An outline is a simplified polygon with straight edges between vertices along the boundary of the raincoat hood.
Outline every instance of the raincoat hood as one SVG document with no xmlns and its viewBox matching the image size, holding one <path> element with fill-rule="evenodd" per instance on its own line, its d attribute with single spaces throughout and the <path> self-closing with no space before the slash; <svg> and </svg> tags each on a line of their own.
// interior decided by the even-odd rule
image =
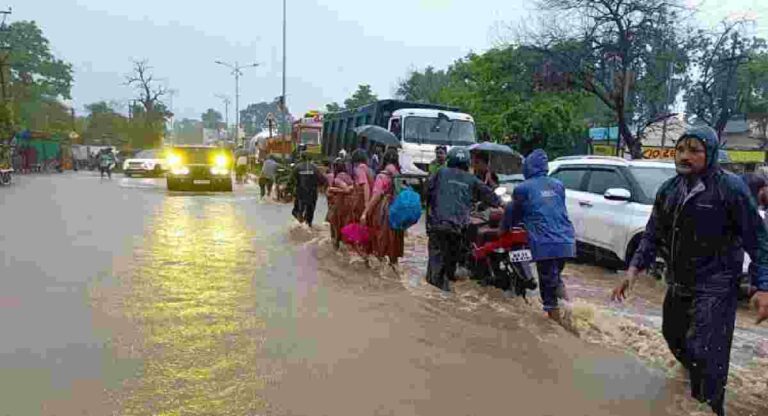
<svg viewBox="0 0 768 416">
<path fill-rule="evenodd" d="M 548 172 L 548 157 L 544 150 L 540 149 L 536 149 L 526 157 L 523 167 L 523 172 L 525 179 L 528 179 L 541 176 L 546 176 Z"/>
<path fill-rule="evenodd" d="M 715 130 L 708 126 L 698 126 L 687 129 L 678 141 L 691 137 L 698 139 L 704 144 L 706 152 L 706 169 L 708 173 L 719 165 L 719 139 Z"/>
</svg>

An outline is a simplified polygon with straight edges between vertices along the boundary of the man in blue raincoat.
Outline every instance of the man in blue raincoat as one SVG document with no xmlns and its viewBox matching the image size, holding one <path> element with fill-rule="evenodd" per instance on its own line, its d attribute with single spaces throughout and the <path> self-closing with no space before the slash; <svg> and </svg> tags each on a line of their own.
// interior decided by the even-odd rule
<svg viewBox="0 0 768 416">
<path fill-rule="evenodd" d="M 533 259 L 536 263 L 539 278 L 540 294 L 544 309 L 550 318 L 559 321 L 558 290 L 564 287 L 561 275 L 566 259 L 575 257 L 575 247 L 574 228 L 568 216 L 565 201 L 565 188 L 561 182 L 548 176 L 548 157 L 542 149 L 536 149 L 524 159 L 523 173 L 526 180 L 514 189 L 512 202 L 506 208 L 501 228 L 503 232 L 521 223 L 525 226 Z"/>
<path fill-rule="evenodd" d="M 768 234 L 749 190 L 741 178 L 720 168 L 718 164 L 718 135 L 710 127 L 695 127 L 686 131 L 677 142 L 675 159 L 678 175 L 664 183 L 658 191 L 652 213 L 638 249 L 633 257 L 625 280 L 611 293 L 614 300 L 623 300 L 640 272 L 645 269 L 660 255 L 667 263 L 666 279 L 668 287 L 664 302 L 662 332 L 671 352 L 689 373 L 692 396 L 702 402 L 707 402 L 717 415 L 725 415 L 724 400 L 739 288 L 739 277 L 742 267 L 742 248 L 754 259 L 756 273 L 752 281 L 757 290 L 752 300 L 758 310 L 758 323 L 768 318 Z"/>
</svg>

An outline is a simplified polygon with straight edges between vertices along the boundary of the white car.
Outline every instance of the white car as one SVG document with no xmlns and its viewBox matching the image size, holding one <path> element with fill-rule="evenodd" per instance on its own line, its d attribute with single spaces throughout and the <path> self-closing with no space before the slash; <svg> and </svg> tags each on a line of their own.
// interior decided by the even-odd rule
<svg viewBox="0 0 768 416">
<path fill-rule="evenodd" d="M 566 203 L 569 216 L 574 226 L 579 253 L 594 255 L 595 259 L 614 260 L 624 265 L 628 264 L 637 248 L 651 213 L 657 191 L 664 182 L 676 174 L 674 163 L 668 162 L 637 160 L 627 160 L 615 157 L 599 156 L 574 156 L 555 159 L 549 163 L 549 174 L 563 183 L 566 189 Z"/>
<path fill-rule="evenodd" d="M 125 160 L 123 164 L 123 171 L 126 177 L 130 177 L 134 175 L 150 176 L 162 176 L 166 170 L 164 166 L 165 161 L 162 157 L 161 150 L 150 149 L 152 150 L 143 150 L 139 152 L 132 158 Z"/>
</svg>

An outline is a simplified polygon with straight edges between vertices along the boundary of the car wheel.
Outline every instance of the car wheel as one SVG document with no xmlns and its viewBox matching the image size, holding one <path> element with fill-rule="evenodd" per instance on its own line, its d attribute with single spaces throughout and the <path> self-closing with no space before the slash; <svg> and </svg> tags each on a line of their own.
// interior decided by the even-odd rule
<svg viewBox="0 0 768 416">
<path fill-rule="evenodd" d="M 233 183 L 231 179 L 231 177 L 229 180 L 222 183 L 220 187 L 220 188 L 222 192 L 232 192 L 233 188 Z"/>
<path fill-rule="evenodd" d="M 124 175 L 124 176 L 129 178 L 133 176 L 131 175 L 133 174 L 125 172 Z"/>
<path fill-rule="evenodd" d="M 174 178 L 167 178 L 167 190 L 172 191 L 178 191 L 180 188 L 180 184 L 178 180 Z"/>
</svg>

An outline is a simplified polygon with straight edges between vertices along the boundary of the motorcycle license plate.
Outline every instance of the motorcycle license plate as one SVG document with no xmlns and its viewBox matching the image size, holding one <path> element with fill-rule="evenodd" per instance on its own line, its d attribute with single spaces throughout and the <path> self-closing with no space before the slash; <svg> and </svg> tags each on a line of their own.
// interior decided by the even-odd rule
<svg viewBox="0 0 768 416">
<path fill-rule="evenodd" d="M 532 261 L 532 255 L 530 250 L 524 249 L 526 250 L 518 250 L 509 252 L 510 261 L 514 263 L 529 261 Z"/>
<path fill-rule="evenodd" d="M 198 185 L 205 185 L 210 184 L 210 180 L 195 180 L 194 179 L 193 184 Z"/>
</svg>

